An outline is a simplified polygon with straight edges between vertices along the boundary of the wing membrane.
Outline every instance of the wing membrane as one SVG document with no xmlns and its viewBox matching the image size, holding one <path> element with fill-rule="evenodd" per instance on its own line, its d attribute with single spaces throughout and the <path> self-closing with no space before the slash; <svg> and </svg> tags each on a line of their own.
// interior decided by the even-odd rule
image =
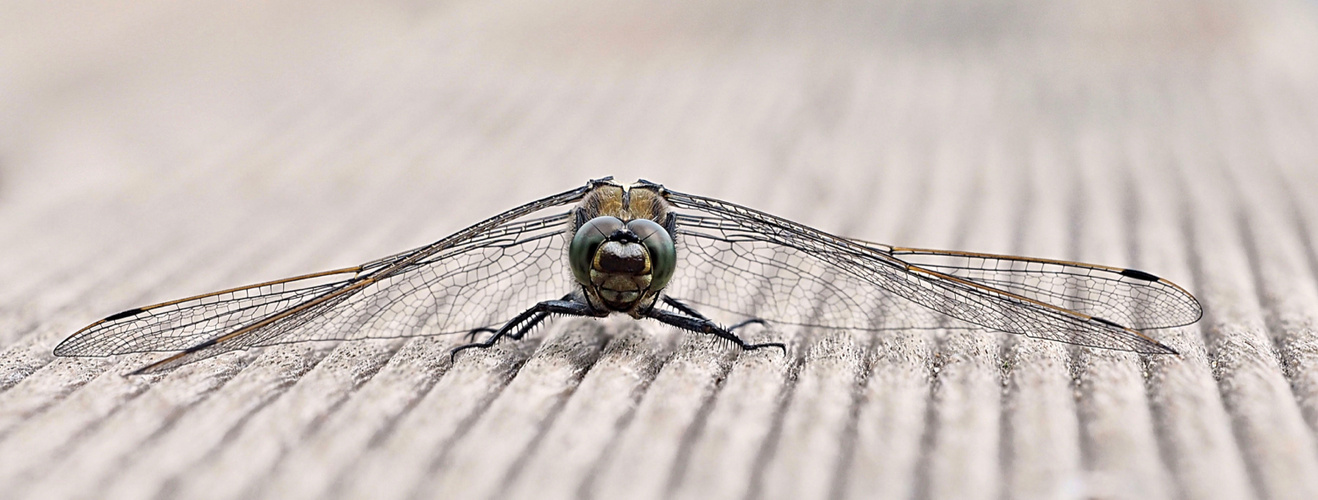
<svg viewBox="0 0 1318 500">
<path fill-rule="evenodd" d="M 54 353 L 64 356 L 101 356 L 124 353 L 185 350 L 147 369 L 173 366 L 231 350 L 300 341 L 403 337 L 463 332 L 499 324 L 539 301 L 562 295 L 571 289 L 571 278 L 561 261 L 566 250 L 565 230 L 571 213 L 562 207 L 579 200 L 589 190 L 587 186 L 532 202 L 486 220 L 429 245 L 350 268 L 252 285 L 121 312 L 83 328 L 59 345 Z"/>
<path fill-rule="evenodd" d="M 1201 314 L 1200 305 L 1188 292 L 1171 282 L 1141 271 L 1074 262 L 990 254 L 896 247 L 891 249 L 891 255 L 912 265 L 970 281 L 980 285 L 999 289 L 1034 300 L 1070 309 L 1086 315 L 1099 317 L 1138 329 L 1155 329 L 1182 326 L 1196 322 Z"/>
<path fill-rule="evenodd" d="M 250 285 L 123 311 L 79 330 L 55 349 L 55 354 L 62 356 L 98 356 L 134 352 L 183 350 L 208 340 L 218 331 L 230 330 L 251 321 L 300 304 L 351 282 L 360 268 L 354 267 Z"/>
<path fill-rule="evenodd" d="M 1144 272 L 1082 263 L 1011 256 L 898 247 L 838 237 L 755 210 L 714 199 L 666 191 L 677 212 L 679 266 L 666 293 L 714 308 L 785 324 L 869 330 L 903 328 L 974 326 L 1081 345 L 1146 353 L 1175 352 L 1137 329 L 1165 328 L 1195 322 L 1202 311 L 1193 297 L 1175 284 Z M 405 337 L 457 333 L 497 326 L 540 301 L 564 295 L 575 286 L 564 262 L 572 213 L 563 206 L 579 201 L 597 184 L 592 184 L 517 207 L 431 244 L 357 266 L 251 285 L 124 311 L 81 329 L 54 350 L 58 356 L 91 356 L 154 351 L 183 351 L 143 370 L 156 370 L 237 349 L 302 341 Z"/>
<path fill-rule="evenodd" d="M 699 302 L 746 316 L 756 316 L 782 323 L 857 329 L 911 328 L 945 325 L 948 317 L 985 328 L 1080 345 L 1148 353 L 1175 352 L 1120 321 L 1150 327 L 1181 325 L 1198 317 L 1198 303 L 1177 286 L 1143 273 L 1133 272 L 1114 280 L 1112 268 L 1058 261 L 889 247 L 835 236 L 758 211 L 722 201 L 670 191 L 670 201 L 682 211 L 678 219 L 683 266 L 674 280 L 674 293 L 692 293 L 705 297 Z"/>
</svg>

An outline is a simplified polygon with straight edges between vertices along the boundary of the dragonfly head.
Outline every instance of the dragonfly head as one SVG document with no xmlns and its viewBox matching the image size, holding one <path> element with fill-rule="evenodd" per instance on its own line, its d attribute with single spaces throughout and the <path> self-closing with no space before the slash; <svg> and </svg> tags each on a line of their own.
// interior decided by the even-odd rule
<svg viewBox="0 0 1318 500">
<path fill-rule="evenodd" d="M 568 257 L 574 276 L 588 292 L 612 310 L 628 311 L 642 300 L 653 296 L 666 285 L 672 276 L 676 265 L 676 252 L 672 235 L 656 222 L 648 219 L 637 219 L 627 222 L 613 216 L 599 216 L 584 223 L 576 231 L 570 244 Z"/>
</svg>

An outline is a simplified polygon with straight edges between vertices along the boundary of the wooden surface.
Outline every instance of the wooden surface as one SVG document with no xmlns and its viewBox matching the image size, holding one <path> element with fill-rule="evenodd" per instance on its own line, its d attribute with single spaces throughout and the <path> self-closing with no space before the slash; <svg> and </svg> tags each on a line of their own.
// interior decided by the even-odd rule
<svg viewBox="0 0 1318 500">
<path fill-rule="evenodd" d="M 1318 498 L 1318 36 L 1318 3 L 1274 1 L 676 2 L 512 1 L 444 3 L 172 2 L 53 4 L 23 0 L 0 5 L 0 497 L 9 498 Z M 511 206 L 611 173 L 741 203 L 837 233 L 891 243 L 1076 259 L 1149 270 L 1184 285 L 1201 298 L 1207 315 L 1195 326 L 1156 333 L 1184 357 L 1099 352 L 987 332 L 799 333 L 789 355 L 736 352 L 709 339 L 627 319 L 557 321 L 531 339 L 448 362 L 454 337 L 281 347 L 217 357 L 158 376 L 123 377 L 148 357 L 53 358 L 54 344 L 92 320 L 125 308 L 282 276 L 351 265 L 426 243 Z"/>
</svg>

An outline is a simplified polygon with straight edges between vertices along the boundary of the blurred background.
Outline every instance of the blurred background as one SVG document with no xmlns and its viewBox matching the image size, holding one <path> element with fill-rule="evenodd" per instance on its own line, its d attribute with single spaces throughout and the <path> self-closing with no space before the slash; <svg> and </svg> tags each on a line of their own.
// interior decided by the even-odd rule
<svg viewBox="0 0 1318 500">
<path fill-rule="evenodd" d="M 360 216 L 357 204 L 385 195 L 395 206 L 369 215 L 381 224 L 411 223 L 470 206 L 473 215 L 489 213 L 597 176 L 642 177 L 692 192 L 731 197 L 825 226 L 829 214 L 811 215 L 784 197 L 870 197 L 940 164 L 974 164 L 967 172 L 1003 176 L 1030 170 L 1030 160 L 1062 168 L 1086 141 L 1111 152 L 1112 133 L 1157 143 L 1172 135 L 1189 142 L 1229 140 L 1250 147 L 1303 144 L 1313 139 L 1313 4 L 1309 2 L 993 2 L 675 2 L 621 5 L 610 2 L 285 2 L 192 4 L 93 2 L 56 8 L 43 2 L 6 2 L 0 21 L 0 203 L 7 223 L 34 219 L 57 231 L 107 208 L 153 207 L 97 226 L 113 231 L 208 231 L 239 215 L 267 220 L 303 216 L 292 207 L 316 207 L 307 225 Z M 879 220 L 870 238 L 891 240 L 899 227 Z M 920 188 L 934 198 L 950 192 L 936 181 Z M 1287 171 L 1309 166 L 1292 158 L 1271 162 Z M 487 195 L 476 187 L 495 183 L 508 186 Z M 181 194 L 167 211 L 152 203 Z M 416 235 L 415 244 L 436 238 L 434 232 Z"/>
<path fill-rule="evenodd" d="M 858 497 L 1309 497 L 1318 492 L 1315 276 L 1318 272 L 1318 2 L 1307 0 L 1110 1 L 958 0 L 696 2 L 486 1 L 49 2 L 14 0 L 0 3 L 0 438 L 0 490 L 31 497 L 313 497 L 345 493 L 343 476 L 418 470 L 379 496 L 426 495 L 429 474 L 455 498 L 489 496 Z M 49 349 L 76 329 L 113 311 L 254 281 L 356 264 L 429 242 L 512 206 L 607 175 L 646 180 L 755 207 L 832 232 L 897 244 L 1080 259 L 1147 269 L 1195 290 L 1209 311 L 1201 325 L 1166 334 L 1186 359 L 1094 361 L 1086 355 L 1033 343 L 990 336 L 967 349 L 942 340 L 906 339 L 888 349 L 865 345 L 838 364 L 815 365 L 813 354 L 747 383 L 769 395 L 747 407 L 722 380 L 744 368 L 729 358 L 698 389 L 663 391 L 666 375 L 690 382 L 690 366 L 665 362 L 674 345 L 643 371 L 583 367 L 545 404 L 571 413 L 575 384 L 613 375 L 641 384 L 621 393 L 619 417 L 594 428 L 600 451 L 560 435 L 578 431 L 550 413 L 511 456 L 488 457 L 455 432 L 411 456 L 389 447 L 425 433 L 412 407 L 440 392 L 441 367 L 412 382 L 367 383 L 382 365 L 415 371 L 385 348 L 365 363 L 334 365 L 318 350 L 274 371 L 242 370 L 252 358 L 204 363 L 152 385 L 115 375 L 141 361 L 53 359 Z M 498 403 L 462 424 L 500 436 L 497 416 L 540 414 Z M 886 375 L 894 352 L 906 353 L 907 375 Z M 687 411 L 668 404 L 680 394 L 704 395 Z M 325 372 L 339 392 L 298 377 Z M 576 449 L 584 457 L 576 469 L 557 451 Z M 381 406 L 375 421 L 348 411 Z M 1125 375 L 1090 386 L 1092 373 Z M 866 434 L 871 415 L 889 427 Z M 963 380 L 944 364 L 966 362 Z M 797 415 L 795 407 L 839 410 Z"/>
</svg>

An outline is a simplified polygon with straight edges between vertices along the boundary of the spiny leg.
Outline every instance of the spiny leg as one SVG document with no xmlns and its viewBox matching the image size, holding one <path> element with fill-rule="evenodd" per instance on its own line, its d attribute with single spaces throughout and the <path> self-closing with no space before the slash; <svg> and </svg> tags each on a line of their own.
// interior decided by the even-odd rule
<svg viewBox="0 0 1318 500">
<path fill-rule="evenodd" d="M 684 314 L 700 319 L 709 320 L 705 316 L 679 300 L 667 295 L 663 295 L 661 300 L 667 305 Z"/>
<path fill-rule="evenodd" d="M 753 344 L 749 344 L 734 334 L 729 329 L 721 327 L 710 320 L 702 317 L 687 316 L 673 313 L 655 308 L 651 308 L 645 315 L 650 318 L 672 326 L 693 332 L 711 334 L 730 341 L 736 344 L 744 350 L 753 350 L 768 347 L 777 347 L 786 355 L 785 345 L 777 342 Z"/>
<path fill-rule="evenodd" d="M 549 317 L 549 313 L 539 313 L 533 317 L 524 325 L 518 328 L 516 332 L 510 333 L 506 336 L 519 341 L 527 332 Z M 470 344 L 481 333 L 494 333 L 499 330 L 487 327 L 480 327 L 472 330 L 465 335 L 466 339 Z"/>
<path fill-rule="evenodd" d="M 679 300 L 666 295 L 661 298 L 664 303 L 687 315 L 701 320 L 712 321 L 697 311 Z M 758 324 L 763 326 L 767 326 L 766 321 L 760 318 L 751 318 L 735 324 L 726 328 L 727 332 L 732 332 L 740 328 L 750 324 Z"/>
<path fill-rule="evenodd" d="M 524 336 L 528 332 L 546 319 L 550 317 L 550 313 L 538 313 L 522 326 L 515 332 L 508 334 L 509 337 L 515 340 L 521 340 Z"/>
<path fill-rule="evenodd" d="M 455 358 L 458 352 L 472 348 L 489 348 L 502 337 L 506 335 L 516 338 L 520 338 L 532 327 L 552 314 L 560 314 L 574 316 L 602 317 L 608 313 L 599 311 L 584 303 L 566 298 L 561 300 L 544 301 L 521 313 L 510 320 L 493 333 L 485 342 L 471 343 L 453 349 L 450 354 L 451 359 Z"/>
</svg>

